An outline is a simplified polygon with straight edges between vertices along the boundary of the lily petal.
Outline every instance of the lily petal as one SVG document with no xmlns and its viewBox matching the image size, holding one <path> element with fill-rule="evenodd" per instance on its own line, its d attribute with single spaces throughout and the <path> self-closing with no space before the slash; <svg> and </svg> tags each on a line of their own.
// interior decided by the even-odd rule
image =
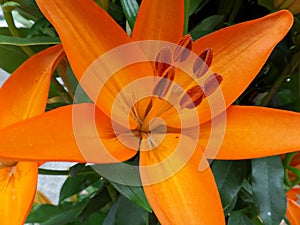
<svg viewBox="0 0 300 225">
<path fill-rule="evenodd" d="M 286 35 L 293 23 L 293 18 L 292 14 L 285 10 L 268 15 L 262 18 L 242 23 L 222 29 L 195 41 L 193 45 L 193 51 L 199 54 L 209 47 L 214 51 L 214 57 L 210 69 L 215 73 L 221 74 L 223 77 L 223 82 L 220 87 L 224 96 L 226 106 L 231 105 L 236 99 L 246 88 L 258 73 L 266 61 L 276 44 Z M 204 100 L 199 107 L 199 112 L 203 122 L 204 122 L 210 119 L 210 109 L 207 100 Z M 214 99 L 213 96 L 208 101 L 218 101 L 218 99 Z"/>
<path fill-rule="evenodd" d="M 40 9 L 54 26 L 59 35 L 73 70 L 79 79 L 88 67 L 99 57 L 106 52 L 120 45 L 128 43 L 130 40 L 126 33 L 122 29 L 111 17 L 92 0 L 86 0 L 83 2 L 80 0 L 55 0 L 51 1 L 43 0 L 36 0 L 37 3 Z"/>
<path fill-rule="evenodd" d="M 208 158 L 214 158 L 217 152 L 216 159 L 226 159 L 230 160 L 239 159 L 247 159 L 277 155 L 289 152 L 300 150 L 300 143 L 299 139 L 300 135 L 300 117 L 299 113 L 262 107 L 244 106 L 232 106 L 228 108 L 227 113 L 226 129 L 222 126 L 219 125 L 221 120 L 217 117 L 213 120 L 214 126 L 212 127 L 210 122 L 201 125 L 200 132 L 201 132 L 200 145 L 204 148 L 208 142 L 213 145 L 221 142 L 223 146 L 219 149 L 217 146 L 214 148 L 215 152 L 207 152 L 206 154 Z"/>
<path fill-rule="evenodd" d="M 48 95 L 51 76 L 57 64 L 63 56 L 63 51 L 62 46 L 59 45 L 45 50 L 31 57 L 10 76 L 0 89 L 0 103 L 1 107 L 0 114 L 0 129 L 15 122 L 31 117 L 44 112 L 46 105 Z"/>
<path fill-rule="evenodd" d="M 139 11 L 137 17 L 134 27 L 132 35 L 132 39 L 136 41 L 141 40 L 161 40 L 176 43 L 179 41 L 183 34 L 184 10 L 184 0 L 163 0 L 165 1 L 157 0 L 143 0 Z"/>
<path fill-rule="evenodd" d="M 38 167 L 36 162 L 19 162 L 13 166 L 6 166 L 0 165 L 0 194 L 1 198 L 0 217 L 0 223 L 4 225 L 15 225 L 24 224 L 26 216 L 30 209 L 35 194 L 36 188 L 38 171 Z"/>
<path fill-rule="evenodd" d="M 82 86 L 89 96 L 97 105 L 101 110 L 109 116 L 111 115 L 111 107 L 116 97 L 128 83 L 136 79 L 154 73 L 149 63 L 138 64 L 129 66 L 120 70 L 124 66 L 123 62 L 128 60 L 132 63 L 137 54 L 139 59 L 145 56 L 136 49 L 131 49 L 128 55 L 128 51 L 120 53 L 117 49 L 112 53 L 104 56 L 105 53 L 117 47 L 128 43 L 131 41 L 127 34 L 122 29 L 109 15 L 92 0 L 85 0 L 84 3 L 80 0 L 55 0 L 51 1 L 43 0 L 37 0 L 38 6 L 44 14 L 54 26 L 59 35 L 72 68 L 77 78 L 81 83 Z M 124 54 L 129 56 L 124 58 Z M 105 57 L 99 60 L 101 56 Z M 105 83 L 104 87 L 101 86 Z"/>
<path fill-rule="evenodd" d="M 288 218 L 291 225 L 300 225 L 300 207 L 297 203 L 296 201 L 290 199 L 289 198 L 288 203 L 286 214 Z"/>
<path fill-rule="evenodd" d="M 202 155 L 201 151 L 196 150 L 195 154 L 190 159 L 186 164 L 179 155 L 167 163 L 162 163 L 162 161 L 172 154 L 178 143 L 178 135 L 174 134 L 167 134 L 161 145 L 156 149 L 148 151 L 143 151 L 143 145 L 141 146 L 140 159 L 140 166 L 160 165 L 151 169 L 147 169 L 140 168 L 140 172 L 144 190 L 148 200 L 160 222 L 163 224 L 198 224 L 213 225 L 217 223 L 220 225 L 225 224 L 223 212 L 221 203 L 217 188 L 211 171 L 208 165 L 205 170 L 199 171 L 199 165 Z M 170 178 L 158 183 L 147 184 L 169 172 L 174 172 Z M 174 166 L 176 167 L 178 163 L 182 165 L 182 169 L 177 172 L 173 171 Z"/>
<path fill-rule="evenodd" d="M 118 162 L 126 160 L 137 154 L 135 150 L 129 149 L 121 143 L 116 137 L 109 118 L 95 107 L 93 104 L 80 104 L 61 107 L 30 119 L 21 121 L 1 130 L 0 131 L 0 158 L 17 161 L 71 161 L 84 162 L 107 163 Z"/>
</svg>

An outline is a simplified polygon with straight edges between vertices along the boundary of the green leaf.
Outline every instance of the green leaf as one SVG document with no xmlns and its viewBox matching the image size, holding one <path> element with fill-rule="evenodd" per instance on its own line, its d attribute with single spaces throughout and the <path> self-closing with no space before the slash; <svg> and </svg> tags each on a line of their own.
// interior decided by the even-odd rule
<svg viewBox="0 0 300 225">
<path fill-rule="evenodd" d="M 60 42 L 59 38 L 51 37 L 36 37 L 26 38 L 14 37 L 2 35 L 0 35 L 0 45 L 9 45 L 20 46 L 24 46 L 41 45 L 60 44 Z"/>
<path fill-rule="evenodd" d="M 116 21 L 121 22 L 124 16 L 123 10 L 122 7 L 117 4 L 113 2 L 111 2 L 109 6 L 109 13 Z"/>
<path fill-rule="evenodd" d="M 275 10 L 274 6 L 273 5 L 273 0 L 258 0 L 258 4 L 265 7 L 271 11 Z"/>
<path fill-rule="evenodd" d="M 248 217 L 240 212 L 233 212 L 229 217 L 227 225 L 253 225 L 253 224 L 249 218 L 250 217 Z"/>
<path fill-rule="evenodd" d="M 203 20 L 190 31 L 190 33 L 194 40 L 196 40 L 201 37 L 214 31 L 217 25 L 219 25 L 222 20 L 223 20 L 224 16 L 222 15 L 213 15 Z"/>
<path fill-rule="evenodd" d="M 37 223 L 45 222 L 51 217 L 61 213 L 62 211 L 62 209 L 58 207 L 53 205 L 44 204 L 42 205 L 38 205 L 34 206 L 27 218 L 26 221 L 26 223 Z"/>
<path fill-rule="evenodd" d="M 92 197 L 91 197 L 82 209 L 78 215 L 79 218 L 83 218 L 84 221 L 87 217 L 98 211 L 110 202 L 111 202 L 111 198 L 107 189 L 105 186 L 102 186 L 98 192 Z"/>
<path fill-rule="evenodd" d="M 284 174 L 284 170 L 279 156 L 274 156 L 270 157 L 257 159 L 252 159 L 252 186 L 253 192 L 254 202 L 258 210 L 260 216 L 265 225 L 274 225 L 280 224 L 280 222 L 284 217 L 286 209 L 286 195 L 283 186 Z"/>
<path fill-rule="evenodd" d="M 135 203 L 144 209 L 149 212 L 152 212 L 151 206 L 149 204 L 146 197 L 144 192 L 141 186 L 130 186 L 117 183 L 113 182 L 111 182 L 111 183 L 117 191 L 119 191 L 122 195 Z"/>
<path fill-rule="evenodd" d="M 148 213 L 134 203 L 122 196 L 120 196 L 116 202 L 115 202 L 107 216 L 104 221 L 103 225 L 129 225 L 127 224 L 134 225 L 146 225 L 147 221 Z"/>
<path fill-rule="evenodd" d="M 78 193 L 97 181 L 99 178 L 100 180 L 100 176 L 99 174 L 95 172 L 95 173 L 85 175 L 81 175 L 71 176 L 67 178 L 62 187 L 60 191 L 60 195 L 59 200 L 60 202 L 69 197 L 70 197 L 75 194 Z"/>
<path fill-rule="evenodd" d="M 209 0 L 192 0 L 191 2 L 190 0 L 189 11 L 189 16 L 190 16 L 200 8 L 204 6 Z M 188 0 L 184 0 L 186 1 Z"/>
<path fill-rule="evenodd" d="M 1 68 L 7 72 L 9 73 L 13 73 L 28 57 L 26 54 L 17 47 L 13 46 L 8 46 L 0 45 L 0 68 Z"/>
<path fill-rule="evenodd" d="M 130 166 L 125 165 L 127 164 L 121 163 L 117 163 L 115 164 L 102 164 L 94 165 L 93 168 L 100 173 L 100 174 L 108 179 L 114 187 L 116 189 L 123 195 L 127 198 L 135 202 L 135 203 L 143 208 L 148 211 L 151 212 L 151 208 L 147 200 L 143 191 L 142 186 L 138 172 L 134 170 L 134 167 Z M 113 181 L 106 176 L 109 174 L 113 174 Z M 135 184 L 131 186 L 124 184 L 129 184 L 127 183 Z"/>
<path fill-rule="evenodd" d="M 81 209 L 81 207 L 76 207 L 69 210 L 61 212 L 61 213 L 49 218 L 49 220 L 41 224 L 42 225 L 65 225 L 71 222 L 79 220 L 76 217 L 80 211 Z"/>
<path fill-rule="evenodd" d="M 139 6 L 136 0 L 120 0 L 125 16 L 131 28 L 132 29 L 133 29 L 137 14 L 139 10 Z"/>
<path fill-rule="evenodd" d="M 69 64 L 67 67 L 66 73 L 67 79 L 70 85 L 72 90 L 71 91 L 75 94 L 74 103 L 83 103 L 92 102 L 91 100 L 85 92 L 82 87 L 79 83 L 72 70 Z"/>
<path fill-rule="evenodd" d="M 105 214 L 100 212 L 99 212 L 92 214 L 86 221 L 83 225 L 99 225 L 103 224 L 103 222 L 105 218 Z"/>
<path fill-rule="evenodd" d="M 229 161 L 215 160 L 212 166 L 212 170 L 214 174 L 215 178 L 220 194 L 222 202 L 223 207 L 226 212 L 226 214 L 230 212 L 230 208 L 232 210 L 233 207 L 235 203 L 237 195 L 241 188 L 245 177 L 247 165 L 245 161 Z"/>
</svg>

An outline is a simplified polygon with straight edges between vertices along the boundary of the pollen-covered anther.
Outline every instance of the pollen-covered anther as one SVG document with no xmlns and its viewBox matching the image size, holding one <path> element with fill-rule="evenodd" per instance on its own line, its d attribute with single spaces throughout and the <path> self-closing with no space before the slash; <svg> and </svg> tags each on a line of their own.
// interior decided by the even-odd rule
<svg viewBox="0 0 300 225">
<path fill-rule="evenodd" d="M 169 68 L 172 62 L 172 55 L 171 51 L 169 47 L 165 47 L 161 49 L 156 58 L 155 64 L 156 74 L 156 75 L 161 77 L 166 70 L 167 69 Z"/>
<path fill-rule="evenodd" d="M 193 67 L 193 71 L 194 75 L 198 78 L 202 77 L 208 70 L 211 65 L 213 57 L 213 52 L 211 48 L 207 48 L 207 49 L 203 51 L 195 61 Z"/>
<path fill-rule="evenodd" d="M 177 46 L 174 51 L 173 58 L 174 62 L 181 62 L 185 61 L 188 57 L 192 49 L 192 45 L 193 41 L 191 36 L 190 34 L 186 34 L 177 44 Z"/>
<path fill-rule="evenodd" d="M 197 85 L 198 86 L 194 86 L 188 90 L 186 92 L 183 96 L 180 101 L 180 104 L 181 108 L 186 108 L 191 109 L 197 107 L 202 101 L 204 97 L 204 93 L 201 87 Z"/>
<path fill-rule="evenodd" d="M 209 96 L 218 89 L 220 85 L 223 80 L 223 77 L 219 74 L 213 73 L 215 74 L 210 75 L 205 81 L 202 88 L 203 88 L 204 93 L 205 97 L 207 97 Z"/>
<path fill-rule="evenodd" d="M 154 88 L 153 93 L 153 95 L 155 95 L 159 97 L 159 98 L 163 98 L 167 93 L 169 90 L 173 80 L 174 80 L 175 75 L 175 71 L 174 67 L 169 67 L 163 74 L 161 79 L 160 80 L 156 85 Z"/>
</svg>

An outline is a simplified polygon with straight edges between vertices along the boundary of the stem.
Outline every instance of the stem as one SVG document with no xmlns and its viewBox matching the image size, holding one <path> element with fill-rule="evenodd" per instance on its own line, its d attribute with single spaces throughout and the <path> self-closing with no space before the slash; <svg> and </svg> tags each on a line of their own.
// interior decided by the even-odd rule
<svg viewBox="0 0 300 225">
<path fill-rule="evenodd" d="M 52 78 L 52 82 L 60 93 L 61 97 L 67 102 L 65 103 L 72 103 L 73 101 L 72 97 L 70 95 L 58 81 L 53 77 Z"/>
<path fill-rule="evenodd" d="M 38 170 L 38 174 L 45 175 L 57 175 L 68 176 L 69 174 L 69 170 L 55 170 L 45 169 L 39 168 Z"/>
<path fill-rule="evenodd" d="M 15 25 L 12 13 L 12 10 L 10 8 L 6 8 L 2 6 L 3 14 L 5 19 L 8 26 L 8 28 L 10 32 L 13 37 L 21 37 L 21 36 L 18 31 L 17 27 Z M 29 57 L 35 54 L 35 53 L 32 49 L 27 46 L 20 46 L 21 48 Z"/>
</svg>

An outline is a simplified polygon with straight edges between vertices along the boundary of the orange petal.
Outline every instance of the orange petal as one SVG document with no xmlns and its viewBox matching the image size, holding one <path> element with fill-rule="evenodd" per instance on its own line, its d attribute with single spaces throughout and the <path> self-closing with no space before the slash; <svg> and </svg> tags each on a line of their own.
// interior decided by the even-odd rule
<svg viewBox="0 0 300 225">
<path fill-rule="evenodd" d="M 178 143 L 179 136 L 175 134 L 167 134 L 161 145 L 156 149 L 149 151 L 144 151 L 142 143 L 140 155 L 140 166 L 149 166 L 155 164 L 160 164 L 152 169 L 140 167 L 140 172 L 143 185 L 146 196 L 150 204 L 161 224 L 190 224 L 188 225 L 197 224 L 215 225 L 217 220 L 218 225 L 225 224 L 223 212 L 221 203 L 217 188 L 211 171 L 209 165 L 203 170 L 198 170 L 202 155 L 201 151 L 197 150 L 189 160 L 185 161 L 185 156 L 181 157 L 183 152 L 179 153 L 178 155 L 167 162 L 162 163 L 162 161 L 172 154 Z M 171 177 L 158 183 L 151 183 L 157 179 L 160 180 L 162 175 L 172 175 Z M 177 172 L 173 169 L 179 165 L 183 167 Z M 183 140 L 188 144 L 190 139 Z M 185 151 L 187 149 L 180 149 Z"/>
<path fill-rule="evenodd" d="M 134 27 L 132 35 L 133 40 L 160 40 L 172 42 L 177 43 L 183 34 L 184 10 L 184 0 L 163 0 L 165 1 L 157 0 L 143 0 L 139 11 L 137 17 Z"/>
<path fill-rule="evenodd" d="M 297 201 L 300 197 L 300 187 L 295 187 L 291 189 L 287 192 L 287 197 L 295 201 Z"/>
<path fill-rule="evenodd" d="M 289 199 L 288 202 L 288 204 L 286 214 L 291 225 L 300 225 L 300 206 L 293 200 Z"/>
<path fill-rule="evenodd" d="M 106 52 L 120 45 L 128 43 L 130 40 L 126 33 L 122 29 L 109 15 L 92 0 L 86 0 L 83 2 L 80 0 L 54 0 L 50 1 L 44 0 L 37 0 L 36 2 L 43 13 L 54 26 L 60 37 L 69 60 L 76 75 L 80 78 L 87 68 L 99 57 Z"/>
<path fill-rule="evenodd" d="M 1 107 L 0 114 L 0 129 L 15 122 L 31 117 L 44 112 L 46 105 L 49 89 L 50 79 L 57 64 L 63 56 L 63 51 L 62 46 L 54 46 L 56 47 L 49 48 L 31 57 L 12 74 L 3 85 L 0 90 L 0 103 Z"/>
<path fill-rule="evenodd" d="M 212 129 L 211 125 L 210 122 L 201 125 L 200 132 L 201 132 L 200 145 L 205 147 L 209 140 L 215 152 L 206 152 L 208 158 L 214 158 L 215 154 L 217 153 L 216 159 L 247 159 L 281 154 L 296 151 L 300 149 L 300 132 L 299 128 L 300 124 L 300 114 L 298 113 L 287 111 L 261 107 L 245 106 L 232 106 L 228 108 L 226 116 L 227 116 L 226 127 L 222 125 L 224 122 L 217 117 L 213 120 L 214 125 Z M 222 146 L 219 150 L 219 146 L 213 147 L 214 144 L 218 145 L 220 142 Z M 213 133 L 209 132 L 211 128 Z"/>
<path fill-rule="evenodd" d="M 210 69 L 215 73 L 221 74 L 224 78 L 221 87 L 227 107 L 233 103 L 236 99 L 246 88 L 258 73 L 266 61 L 276 44 L 286 35 L 293 23 L 293 16 L 287 11 L 283 10 L 259 19 L 238 24 L 218 31 L 197 40 L 193 46 L 193 51 L 198 54 L 209 48 L 213 49 L 214 57 Z M 206 100 L 201 103 L 199 110 L 200 116 L 204 122 L 210 119 L 210 109 L 207 101 Z M 219 99 L 214 99 L 212 95 L 209 101 L 216 101 Z"/>
<path fill-rule="evenodd" d="M 0 213 L 0 223 L 3 225 L 17 225 L 24 224 L 26 218 L 31 208 L 31 205 L 33 201 L 36 189 L 38 171 L 38 167 L 37 163 L 33 162 L 18 162 L 17 165 L 11 167 L 0 166 L 0 194 L 1 198 Z"/>
<path fill-rule="evenodd" d="M 114 133 L 110 119 L 97 109 L 95 114 L 95 105 L 91 104 L 83 104 L 79 105 L 72 105 L 58 108 L 27 120 L 22 121 L 6 128 L 0 130 L 0 158 L 16 161 L 67 161 L 88 162 L 103 163 L 118 162 L 126 160 L 132 157 L 137 152 L 129 149 L 118 141 Z M 100 137 L 103 145 L 99 140 Z"/>
<path fill-rule="evenodd" d="M 131 41 L 127 34 L 122 29 L 106 12 L 91 0 L 87 0 L 83 2 L 80 0 L 55 0 L 51 1 L 45 0 L 38 0 L 37 2 L 40 9 L 54 26 L 59 35 L 73 70 L 79 82 L 84 77 L 82 85 L 89 96 L 103 112 L 110 116 L 111 112 L 111 106 L 117 96 L 124 86 L 136 78 L 151 74 L 152 69 L 148 63 L 132 65 L 119 71 L 124 65 L 121 63 L 135 58 L 137 53 L 140 57 L 144 56 L 135 48 L 125 52 L 120 52 L 116 51 L 116 54 L 109 54 L 104 56 L 104 60 L 95 61 L 105 53 L 117 47 L 128 43 Z M 113 78 L 108 81 L 110 75 L 118 72 Z M 101 85 L 106 83 L 99 95 Z M 129 56 L 124 58 L 124 55 Z"/>
</svg>

